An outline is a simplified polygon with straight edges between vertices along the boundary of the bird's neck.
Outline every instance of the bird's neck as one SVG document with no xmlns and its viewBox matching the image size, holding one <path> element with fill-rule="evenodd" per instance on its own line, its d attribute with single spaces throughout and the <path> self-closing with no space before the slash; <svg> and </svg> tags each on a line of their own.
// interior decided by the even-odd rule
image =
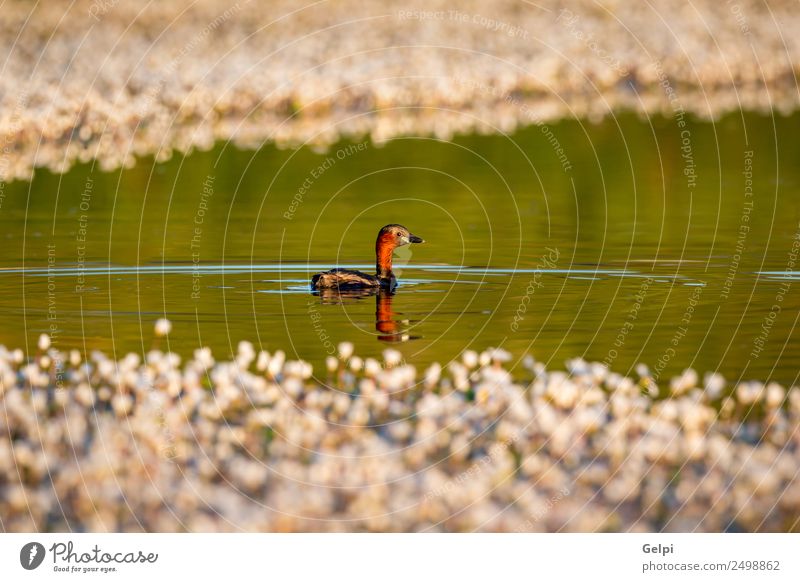
<svg viewBox="0 0 800 582">
<path fill-rule="evenodd" d="M 376 267 L 377 277 L 380 279 L 390 279 L 392 276 L 392 261 L 394 246 L 390 244 L 380 236 L 376 243 Z"/>
</svg>

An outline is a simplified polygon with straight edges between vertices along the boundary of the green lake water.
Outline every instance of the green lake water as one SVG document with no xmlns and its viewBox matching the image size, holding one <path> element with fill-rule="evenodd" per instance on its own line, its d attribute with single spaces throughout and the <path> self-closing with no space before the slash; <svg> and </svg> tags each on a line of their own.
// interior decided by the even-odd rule
<svg viewBox="0 0 800 582">
<path fill-rule="evenodd" d="M 379 148 L 368 142 L 346 142 L 320 154 L 309 149 L 240 151 L 227 144 L 158 164 L 143 158 L 134 168 L 106 173 L 87 163 L 62 176 L 39 171 L 31 182 L 5 183 L 1 198 L 0 343 L 34 351 L 38 334 L 52 331 L 58 348 L 102 349 L 118 357 L 129 351 L 143 352 L 153 347 L 153 321 L 165 315 L 175 324 L 167 347 L 186 356 L 200 346 L 211 346 L 218 357 L 228 357 L 241 339 L 311 361 L 317 371 L 334 343 L 351 340 L 361 356 L 376 355 L 391 345 L 420 368 L 433 361 L 445 363 L 465 350 L 502 346 L 518 357 L 527 352 L 556 368 L 574 356 L 604 362 L 621 373 L 644 361 L 663 378 L 688 367 L 724 373 L 725 377 L 795 382 L 799 369 L 800 264 L 795 264 L 800 216 L 800 118 L 732 114 L 714 123 L 666 118 L 644 120 L 628 115 L 593 124 L 570 121 L 520 131 L 512 135 L 465 136 L 449 142 L 418 138 L 397 139 Z M 330 298 L 310 294 L 307 281 L 315 271 L 337 266 L 374 270 L 374 239 L 380 226 L 399 222 L 428 242 L 398 251 L 395 265 L 401 283 L 394 296 Z"/>
</svg>

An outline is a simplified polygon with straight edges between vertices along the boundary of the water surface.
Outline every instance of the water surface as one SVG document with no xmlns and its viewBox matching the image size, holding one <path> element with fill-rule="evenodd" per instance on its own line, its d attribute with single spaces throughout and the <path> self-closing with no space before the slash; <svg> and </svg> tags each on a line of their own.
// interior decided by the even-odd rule
<svg viewBox="0 0 800 582">
<path fill-rule="evenodd" d="M 603 361 L 622 373 L 641 361 L 664 377 L 690 366 L 730 377 L 795 382 L 800 362 L 797 327 L 800 271 L 795 247 L 800 219 L 800 172 L 797 141 L 800 116 L 784 118 L 737 114 L 713 123 L 621 117 L 594 125 L 572 121 L 500 135 L 460 137 L 453 143 L 421 138 L 397 139 L 379 148 L 368 142 L 343 143 L 327 153 L 266 147 L 252 153 L 221 146 L 158 164 L 146 158 L 130 169 L 107 173 L 87 163 L 62 176 L 39 171 L 32 182 L 6 183 L 0 203 L 3 249 L 0 265 L 0 343 L 34 349 L 38 334 L 53 331 L 58 347 L 123 353 L 151 349 L 153 321 L 166 315 L 175 325 L 167 346 L 185 356 L 199 346 L 210 346 L 221 356 L 228 356 L 241 340 L 320 364 L 336 342 L 352 341 L 361 355 L 376 355 L 391 345 L 419 368 L 432 361 L 447 362 L 465 350 L 501 346 L 518 356 L 527 351 L 555 368 L 574 356 Z M 309 275 L 331 266 L 374 269 L 374 238 L 381 225 L 399 221 L 428 243 L 399 251 L 396 264 L 401 283 L 394 296 L 322 297 L 308 293 Z"/>
</svg>

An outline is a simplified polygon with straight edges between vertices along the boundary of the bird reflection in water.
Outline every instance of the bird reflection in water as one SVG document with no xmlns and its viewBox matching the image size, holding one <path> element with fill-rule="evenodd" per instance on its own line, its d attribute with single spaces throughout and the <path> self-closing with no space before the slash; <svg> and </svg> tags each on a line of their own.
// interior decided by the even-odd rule
<svg viewBox="0 0 800 582">
<path fill-rule="evenodd" d="M 378 333 L 377 339 L 384 342 L 398 343 L 421 338 L 405 332 L 411 322 L 406 319 L 398 319 L 392 307 L 394 292 L 384 288 L 364 288 L 362 289 L 319 289 L 312 293 L 319 296 L 323 304 L 343 304 L 358 301 L 374 295 L 376 304 L 375 319 L 375 328 Z"/>
</svg>

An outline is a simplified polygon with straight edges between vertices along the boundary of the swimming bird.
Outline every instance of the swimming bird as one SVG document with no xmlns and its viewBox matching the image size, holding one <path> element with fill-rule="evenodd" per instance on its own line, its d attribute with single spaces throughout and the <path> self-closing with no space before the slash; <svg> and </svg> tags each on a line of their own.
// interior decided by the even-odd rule
<svg viewBox="0 0 800 582">
<path fill-rule="evenodd" d="M 314 275 L 311 281 L 312 288 L 316 290 L 325 289 L 337 289 L 341 290 L 375 288 L 392 290 L 398 282 L 392 271 L 392 260 L 393 252 L 396 248 L 410 244 L 417 244 L 425 242 L 423 239 L 410 233 L 408 229 L 398 224 L 390 224 L 382 227 L 378 234 L 375 247 L 376 257 L 376 276 L 353 270 L 336 268 Z"/>
</svg>

